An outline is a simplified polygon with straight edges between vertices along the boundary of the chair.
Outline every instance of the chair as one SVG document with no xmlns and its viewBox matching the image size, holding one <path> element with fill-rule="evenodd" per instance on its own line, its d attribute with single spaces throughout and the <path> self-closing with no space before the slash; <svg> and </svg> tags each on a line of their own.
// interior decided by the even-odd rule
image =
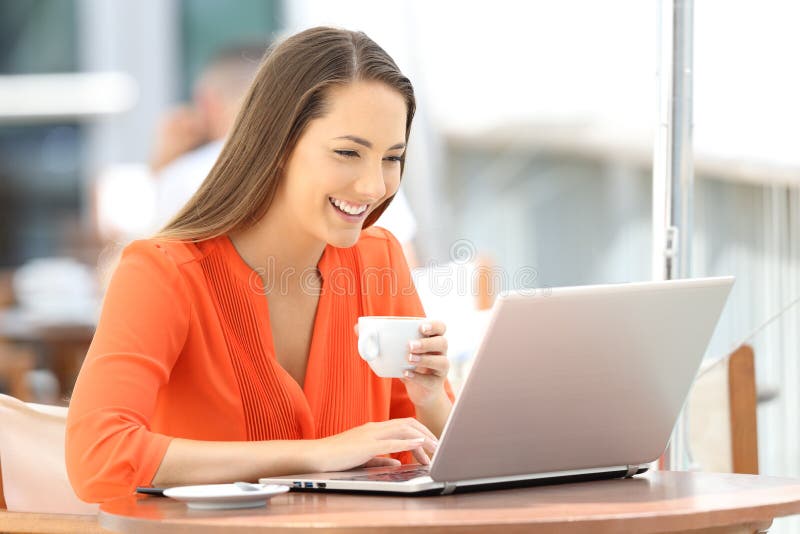
<svg viewBox="0 0 800 534">
<path fill-rule="evenodd" d="M 0 381 L 7 389 L 8 393 L 17 398 L 25 400 L 31 400 L 32 394 L 28 378 L 30 372 L 34 370 L 36 362 L 35 353 L 32 351 L 6 342 L 0 337 Z"/>
<path fill-rule="evenodd" d="M 79 500 L 68 481 L 64 456 L 65 427 L 67 408 L 26 403 L 6 395 L 0 395 L 0 506 L 14 512 L 60 513 L 67 514 L 96 514 L 99 506 Z"/>
<path fill-rule="evenodd" d="M 691 391 L 687 405 L 687 412 L 689 420 L 689 445 L 693 458 L 703 471 L 758 474 L 757 416 L 756 412 L 757 400 L 753 348 L 744 344 L 722 360 L 705 365 L 700 371 Z"/>
</svg>

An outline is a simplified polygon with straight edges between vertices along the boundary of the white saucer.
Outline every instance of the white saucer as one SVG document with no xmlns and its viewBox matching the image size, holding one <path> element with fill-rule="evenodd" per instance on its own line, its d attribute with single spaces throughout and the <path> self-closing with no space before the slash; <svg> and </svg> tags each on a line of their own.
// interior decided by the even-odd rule
<svg viewBox="0 0 800 534">
<path fill-rule="evenodd" d="M 253 485 L 260 488 L 256 490 L 243 490 L 233 484 L 214 484 L 210 485 L 182 486 L 170 488 L 164 491 L 164 496 L 185 502 L 189 508 L 206 510 L 247 508 L 265 506 L 270 497 L 289 492 L 289 486 L 279 485 Z"/>
</svg>

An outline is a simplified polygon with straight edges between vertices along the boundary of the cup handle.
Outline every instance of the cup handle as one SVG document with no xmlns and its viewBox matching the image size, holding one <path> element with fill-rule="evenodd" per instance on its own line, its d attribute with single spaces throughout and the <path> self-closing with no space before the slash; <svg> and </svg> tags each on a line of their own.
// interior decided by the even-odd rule
<svg viewBox="0 0 800 534">
<path fill-rule="evenodd" d="M 368 331 L 359 332 L 358 343 L 358 350 L 361 357 L 368 362 L 375 360 L 378 356 L 379 352 L 379 344 L 377 331 L 371 330 L 366 330 Z"/>
</svg>

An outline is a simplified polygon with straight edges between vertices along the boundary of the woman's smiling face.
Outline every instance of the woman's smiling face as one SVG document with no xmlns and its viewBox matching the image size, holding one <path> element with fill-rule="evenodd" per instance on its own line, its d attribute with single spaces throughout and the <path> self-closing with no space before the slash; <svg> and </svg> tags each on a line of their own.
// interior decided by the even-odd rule
<svg viewBox="0 0 800 534">
<path fill-rule="evenodd" d="M 356 244 L 366 216 L 397 191 L 400 182 L 401 160 L 405 153 L 406 104 L 402 95 L 383 83 L 372 81 L 357 81 L 347 85 L 335 87 L 327 92 L 325 115 L 309 122 L 286 164 L 284 176 L 275 201 L 281 204 L 281 212 L 290 217 L 312 236 L 336 247 L 346 248 Z"/>
</svg>

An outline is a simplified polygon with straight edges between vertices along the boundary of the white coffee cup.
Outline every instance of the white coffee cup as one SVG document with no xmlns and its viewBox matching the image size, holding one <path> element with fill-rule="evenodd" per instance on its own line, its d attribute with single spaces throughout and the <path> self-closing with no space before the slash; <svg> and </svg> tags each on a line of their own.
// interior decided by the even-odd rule
<svg viewBox="0 0 800 534">
<path fill-rule="evenodd" d="M 370 366 L 373 371 L 380 377 L 402 377 L 405 370 L 411 370 L 415 366 L 408 361 L 409 351 L 409 341 L 423 338 L 419 326 L 428 320 L 423 317 L 371 316 L 363 316 L 358 318 L 358 350 L 360 355 Z"/>
</svg>

